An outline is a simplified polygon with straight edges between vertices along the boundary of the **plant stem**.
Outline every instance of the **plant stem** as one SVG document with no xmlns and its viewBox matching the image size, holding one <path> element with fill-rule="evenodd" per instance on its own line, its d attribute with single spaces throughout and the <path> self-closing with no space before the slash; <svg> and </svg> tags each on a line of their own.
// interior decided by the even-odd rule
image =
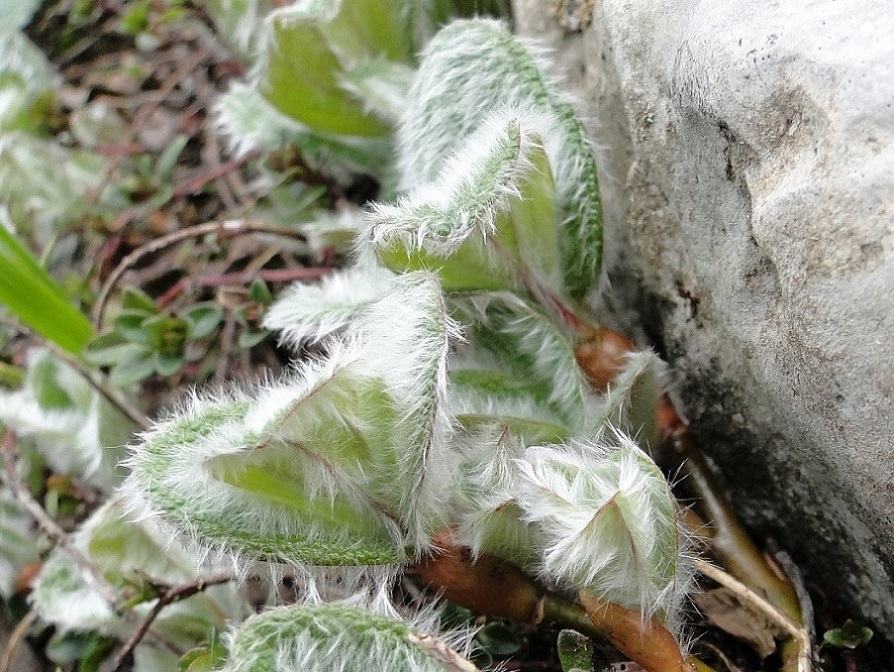
<svg viewBox="0 0 894 672">
<path fill-rule="evenodd" d="M 655 618 L 649 618 L 637 611 L 600 599 L 588 591 L 580 591 L 579 598 L 587 614 L 598 630 L 602 632 L 617 649 L 648 672 L 693 672 L 698 668 L 703 670 L 707 667 L 699 661 L 699 668 L 686 660 L 672 634 Z"/>
<path fill-rule="evenodd" d="M 764 596 L 797 624 L 801 622 L 801 613 L 798 599 L 793 585 L 771 569 L 723 495 L 701 452 L 696 449 L 687 431 L 672 437 L 671 444 L 676 455 L 682 458 L 681 475 L 686 483 L 698 496 L 696 504 L 709 524 L 697 532 L 708 538 L 711 548 L 730 573 L 752 589 Z"/>
<path fill-rule="evenodd" d="M 553 621 L 598 639 L 604 639 L 603 635 L 594 625 L 581 606 L 547 590 L 515 565 L 498 557 L 486 554 L 473 558 L 470 549 L 456 545 L 451 529 L 443 528 L 433 538 L 433 545 L 439 550 L 415 565 L 413 569 L 422 579 L 449 600 L 474 612 L 536 625 L 545 620 Z"/>
<path fill-rule="evenodd" d="M 164 608 L 172 604 L 202 592 L 212 586 L 227 583 L 233 580 L 233 576 L 229 572 L 209 577 L 200 578 L 191 582 L 170 587 L 160 596 L 148 614 L 137 629 L 118 652 L 111 670 L 115 672 L 119 671 L 145 636 L 156 619 Z"/>
</svg>

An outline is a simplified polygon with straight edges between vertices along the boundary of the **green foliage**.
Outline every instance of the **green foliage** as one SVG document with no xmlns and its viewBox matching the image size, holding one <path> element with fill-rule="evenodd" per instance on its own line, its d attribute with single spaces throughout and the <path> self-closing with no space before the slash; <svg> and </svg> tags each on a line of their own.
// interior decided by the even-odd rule
<svg viewBox="0 0 894 672">
<path fill-rule="evenodd" d="M 380 106 L 400 113 L 399 163 L 408 192 L 391 205 L 380 204 L 342 230 L 356 233 L 357 264 L 315 286 L 297 285 L 271 304 L 263 324 L 297 352 L 311 345 L 324 353 L 318 359 L 297 364 L 291 375 L 264 387 L 196 397 L 180 412 L 144 435 L 134 454 L 128 490 L 132 503 L 201 548 L 244 562 L 288 562 L 313 577 L 332 565 L 365 575 L 370 565 L 405 565 L 429 550 L 434 532 L 449 525 L 473 553 L 502 556 L 559 587 L 591 591 L 604 599 L 675 622 L 684 586 L 676 509 L 668 485 L 653 461 L 612 422 L 635 434 L 656 407 L 661 371 L 648 357 L 631 365 L 610 395 L 599 397 L 587 387 L 575 359 L 573 338 L 556 307 L 583 296 L 598 276 L 601 242 L 594 165 L 570 108 L 542 68 L 540 57 L 494 22 L 476 20 L 453 23 L 431 41 L 408 94 L 391 85 L 390 100 L 406 95 L 403 105 Z M 272 40 L 258 87 L 278 109 L 319 133 L 344 136 L 386 136 L 388 128 L 342 86 L 353 64 L 410 60 L 397 41 L 404 18 L 383 2 L 374 22 L 355 4 L 312 2 L 274 12 Z M 273 610 L 246 621 L 233 638 L 227 670 L 271 670 L 287 661 L 295 669 L 330 669 L 342 661 L 392 656 L 384 669 L 443 669 L 413 647 L 418 638 L 400 620 L 325 601 Z M 510 656 L 522 646 L 512 631 L 494 624 L 477 636 L 488 657 Z M 509 106 L 496 95 L 491 66 L 509 83 Z M 388 590 L 390 572 L 372 572 L 378 590 Z M 335 588 L 322 575 L 311 592 L 322 596 Z M 459 114 L 469 118 L 457 127 L 450 125 Z M 569 184 L 574 169 L 584 182 Z"/>
<path fill-rule="evenodd" d="M 105 492 L 120 484 L 121 471 L 117 465 L 122 453 L 121 447 L 128 441 L 134 429 L 133 423 L 88 383 L 83 376 L 44 350 L 35 349 L 28 353 L 25 378 L 22 386 L 14 391 L 0 391 L 0 422 L 14 429 L 25 443 L 34 444 L 56 473 L 76 477 Z"/>
<path fill-rule="evenodd" d="M 563 672 L 593 672 L 593 644 L 588 638 L 573 630 L 562 630 L 559 634 L 557 641 L 558 652 Z"/>
<path fill-rule="evenodd" d="M 852 650 L 865 645 L 871 640 L 874 634 L 872 630 L 868 627 L 860 625 L 851 619 L 847 619 L 840 627 L 827 630 L 823 635 L 823 642 L 837 648 L 848 649 Z"/>
<path fill-rule="evenodd" d="M 152 582 L 183 581 L 194 580 L 203 575 L 191 553 L 181 546 L 172 544 L 150 525 L 135 523 L 125 518 L 120 502 L 113 500 L 97 510 L 81 527 L 72 540 L 75 546 L 121 596 L 130 596 L 131 604 L 125 606 L 144 617 L 153 603 Z M 72 557 L 62 549 L 56 549 L 47 561 L 34 588 L 32 599 L 35 608 L 44 619 L 57 625 L 63 632 L 98 633 L 124 639 L 138 626 L 140 620 L 128 617 L 109 604 L 95 586 L 85 578 Z M 217 586 L 169 606 L 153 626 L 158 637 L 176 644 L 181 649 L 190 649 L 203 643 L 209 633 L 224 628 L 228 619 L 239 619 L 245 616 L 245 608 L 232 586 Z M 144 650 L 137 656 L 150 656 L 157 643 L 151 639 L 143 643 Z M 148 600 L 133 600 L 134 594 L 143 594 Z"/>
<path fill-rule="evenodd" d="M 426 47 L 418 74 L 408 94 L 399 132 L 402 151 L 399 162 L 402 187 L 409 189 L 450 180 L 466 161 L 482 161 L 478 152 L 471 151 L 479 144 L 481 129 L 494 117 L 516 117 L 523 133 L 536 132 L 541 138 L 555 184 L 554 216 L 548 216 L 538 198 L 513 185 L 506 185 L 508 191 L 518 193 L 521 201 L 529 200 L 546 219 L 535 215 L 521 218 L 527 228 L 540 224 L 540 235 L 557 236 L 559 250 L 533 245 L 524 260 L 529 272 L 546 271 L 546 277 L 537 279 L 555 294 L 579 299 L 592 289 L 599 275 L 602 250 L 602 219 L 595 164 L 581 125 L 538 50 L 513 37 L 502 23 L 485 20 L 454 23 L 440 32 Z M 557 287 L 551 272 L 555 253 L 561 256 L 561 285 Z M 536 160 L 531 167 L 543 173 L 542 160 Z M 535 234 L 519 240 L 534 242 L 540 239 Z"/>
<path fill-rule="evenodd" d="M 7 229 L 4 222 L 0 220 L 0 262 L 3 266 L 3 273 L 0 277 L 0 301 L 24 323 L 61 348 L 79 357 L 92 334 L 92 327 L 87 319 L 71 302 L 68 296 L 15 235 Z"/>
<path fill-rule="evenodd" d="M 84 353 L 86 360 L 97 366 L 111 366 L 111 382 L 123 388 L 154 374 L 169 376 L 179 371 L 188 359 L 188 347 L 192 342 L 205 338 L 215 331 L 223 315 L 223 309 L 213 301 L 194 304 L 175 314 L 160 312 L 152 299 L 139 290 L 131 288 L 122 293 L 122 311 L 114 319 L 113 330 L 97 337 L 88 344 Z"/>
<path fill-rule="evenodd" d="M 155 209 L 167 203 L 173 195 L 172 173 L 177 160 L 187 144 L 188 138 L 184 135 L 179 135 L 166 147 L 155 162 L 149 154 L 141 154 L 135 159 L 133 171 L 119 182 L 106 197 L 110 200 L 122 199 L 133 204 L 138 204 L 147 209 Z"/>
<path fill-rule="evenodd" d="M 274 609 L 248 619 L 237 632 L 233 639 L 227 672 L 271 672 L 284 669 L 305 670 L 309 672 L 328 672 L 342 667 L 345 661 L 362 661 L 373 668 L 398 672 L 442 672 L 447 669 L 462 672 L 470 672 L 478 668 L 465 661 L 444 642 L 410 623 L 344 604 L 333 603 L 321 605 L 299 605 Z"/>
<path fill-rule="evenodd" d="M 515 630 L 504 623 L 498 621 L 494 621 L 487 624 L 478 631 L 475 638 L 476 643 L 493 658 L 507 658 L 518 654 L 522 651 L 524 643 Z"/>
<path fill-rule="evenodd" d="M 598 395 L 587 386 L 575 358 L 575 336 L 567 321 L 595 285 L 602 261 L 601 216 L 595 165 L 579 124 L 537 47 L 514 38 L 503 24 L 483 19 L 456 21 L 435 32 L 451 15 L 482 9 L 482 2 L 307 0 L 273 9 L 275 3 L 211 0 L 205 4 L 223 38 L 238 49 L 251 75 L 221 97 L 216 119 L 240 156 L 257 149 L 267 157 L 259 173 L 271 186 L 268 199 L 255 212 L 290 224 L 318 208 L 324 197 L 341 205 L 344 186 L 363 171 L 380 180 L 382 201 L 363 210 L 340 207 L 307 227 L 310 250 L 333 245 L 353 250 L 352 264 L 315 285 L 299 284 L 276 297 L 258 280 L 231 316 L 243 326 L 238 346 L 248 349 L 272 332 L 296 354 L 287 375 L 258 384 L 195 394 L 135 439 L 122 494 L 96 510 L 73 534 L 73 546 L 117 596 L 114 606 L 75 556 L 58 548 L 49 555 L 34 589 L 33 605 L 43 620 L 56 626 L 54 659 L 95 668 L 150 610 L 165 583 L 199 581 L 215 568 L 294 573 L 300 585 L 300 604 L 274 608 L 246 619 L 247 605 L 230 587 L 216 587 L 165 608 L 135 652 L 136 668 L 248 671 L 348 669 L 355 664 L 408 672 L 476 669 L 473 663 L 519 655 L 526 643 L 504 623 L 490 623 L 474 635 L 481 652 L 472 657 L 470 628 L 451 634 L 431 608 L 418 613 L 390 601 L 395 580 L 412 564 L 437 555 L 432 538 L 448 526 L 471 554 L 503 557 L 556 591 L 583 590 L 674 624 L 685 586 L 685 557 L 673 499 L 662 473 L 629 434 L 652 438 L 655 405 L 663 389 L 662 368 L 654 357 L 631 358 L 610 394 Z M 180 372 L 222 322 L 222 306 L 206 301 L 167 313 L 139 289 L 124 290 L 109 331 L 98 336 L 15 235 L 0 227 L 0 247 L 19 275 L 0 285 L 0 300 L 46 337 L 108 371 L 116 389 Z M 87 207 L 66 196 L 94 188 L 105 160 L 29 134 L 20 151 L 15 134 L 40 129 L 50 67 L 40 87 L 14 72 L 0 83 L 18 92 L 18 105 L 0 123 L 0 170 L 17 179 L 6 182 L 12 220 L 28 219 L 36 193 L 48 202 L 57 191 L 58 211 L 41 201 L 34 232 L 46 237 L 88 211 L 102 219 L 110 204 L 145 212 L 167 205 L 174 193 L 173 174 L 188 141 L 180 135 L 156 158 L 147 153 L 123 160 L 123 177 Z M 21 389 L 2 397 L 14 411 L 0 418 L 53 459 L 61 444 L 76 446 L 55 469 L 90 477 L 126 439 L 103 435 L 97 428 L 114 427 L 105 404 L 73 371 L 46 356 L 30 362 Z M 180 15 L 181 3 L 130 3 L 119 19 L 118 30 L 150 46 L 157 26 Z M 121 126 L 98 110 L 72 124 L 72 131 L 88 148 Z M 38 147 L 64 165 L 43 194 L 34 184 L 47 165 L 29 154 Z M 229 619 L 237 626 L 224 645 L 218 637 Z M 260 330 L 248 305 L 265 312 Z M 116 474 L 92 482 L 105 491 Z M 26 559 L 12 558 L 5 579 Z M 188 653 L 178 658 L 158 642 Z M 0 531 L 13 538 L 20 525 Z"/>
</svg>

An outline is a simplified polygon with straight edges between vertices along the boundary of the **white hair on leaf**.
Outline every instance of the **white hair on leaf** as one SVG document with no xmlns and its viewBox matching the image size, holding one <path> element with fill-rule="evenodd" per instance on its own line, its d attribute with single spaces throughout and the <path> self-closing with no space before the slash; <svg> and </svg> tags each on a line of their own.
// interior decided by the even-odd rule
<svg viewBox="0 0 894 672">
<path fill-rule="evenodd" d="M 602 598 L 650 615 L 657 613 L 673 622 L 686 588 L 686 571 L 680 567 L 684 560 L 675 504 L 667 483 L 657 466 L 629 437 L 617 432 L 612 442 L 599 437 L 590 442 L 561 446 L 540 446 L 528 448 L 517 464 L 520 475 L 517 500 L 524 513 L 524 520 L 537 527 L 545 540 L 541 557 L 541 571 L 550 580 L 592 592 Z"/>
<path fill-rule="evenodd" d="M 583 129 L 556 78 L 551 76 L 544 49 L 537 44 L 514 37 L 504 24 L 493 20 L 476 19 L 455 22 L 440 31 L 424 50 L 418 75 L 411 88 L 398 132 L 402 189 L 409 190 L 436 180 L 448 159 L 494 110 L 506 107 L 535 111 L 552 120 L 549 129 L 541 132 L 542 141 L 553 170 L 560 207 L 559 224 L 566 290 L 578 299 L 593 286 L 598 278 L 602 251 L 602 218 L 595 162 Z"/>
<path fill-rule="evenodd" d="M 360 664 L 371 669 L 401 672 L 474 672 L 478 669 L 467 660 L 473 632 L 465 629 L 441 634 L 438 613 L 430 609 L 420 611 L 403 618 L 385 616 L 368 611 L 361 602 L 350 600 L 345 602 L 311 605 L 299 605 L 275 608 L 249 618 L 229 638 L 230 660 L 225 672 L 248 672 L 262 668 L 286 672 L 353 672 Z"/>
</svg>

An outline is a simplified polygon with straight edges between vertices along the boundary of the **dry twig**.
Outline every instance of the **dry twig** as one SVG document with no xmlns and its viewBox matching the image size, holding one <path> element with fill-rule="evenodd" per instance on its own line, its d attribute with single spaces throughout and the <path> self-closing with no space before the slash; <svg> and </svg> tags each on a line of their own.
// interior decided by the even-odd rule
<svg viewBox="0 0 894 672">
<path fill-rule="evenodd" d="M 148 242 L 127 255 L 114 270 L 104 284 L 94 309 L 94 326 L 101 325 L 110 294 L 125 272 L 145 256 L 187 239 L 201 237 L 208 234 L 221 233 L 233 236 L 249 233 L 264 233 L 288 237 L 304 241 L 304 236 L 299 232 L 255 222 L 240 220 L 221 222 L 210 222 L 179 230 Z"/>
<path fill-rule="evenodd" d="M 712 580 L 731 591 L 744 603 L 750 605 L 771 620 L 788 634 L 791 638 L 797 642 L 799 650 L 797 672 L 812 672 L 812 646 L 809 634 L 804 628 L 793 621 L 787 614 L 728 573 L 721 569 L 698 558 L 695 562 L 697 570 Z"/>
<path fill-rule="evenodd" d="M 191 582 L 169 587 L 158 599 L 155 604 L 137 629 L 121 648 L 116 657 L 111 672 L 116 672 L 121 669 L 124 664 L 147 633 L 156 619 L 167 606 L 202 592 L 212 586 L 227 583 L 234 579 L 231 573 L 223 573 L 217 575 L 197 579 Z"/>
<path fill-rule="evenodd" d="M 19 622 L 12 631 L 9 636 L 6 646 L 0 659 L 0 672 L 8 672 L 16 652 L 19 645 L 24 639 L 28 630 L 35 621 L 37 617 L 37 612 L 32 608 Z"/>
</svg>

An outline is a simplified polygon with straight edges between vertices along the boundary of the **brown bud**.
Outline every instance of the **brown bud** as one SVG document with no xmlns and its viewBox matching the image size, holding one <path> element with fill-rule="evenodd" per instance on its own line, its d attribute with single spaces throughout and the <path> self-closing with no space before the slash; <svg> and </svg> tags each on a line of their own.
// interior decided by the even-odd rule
<svg viewBox="0 0 894 672">
<path fill-rule="evenodd" d="M 590 383 L 596 391 L 603 392 L 617 376 L 623 368 L 627 356 L 637 350 L 635 343 L 625 336 L 612 330 L 601 327 L 594 330 L 590 336 L 576 349 L 575 354 L 579 366 Z"/>
</svg>

